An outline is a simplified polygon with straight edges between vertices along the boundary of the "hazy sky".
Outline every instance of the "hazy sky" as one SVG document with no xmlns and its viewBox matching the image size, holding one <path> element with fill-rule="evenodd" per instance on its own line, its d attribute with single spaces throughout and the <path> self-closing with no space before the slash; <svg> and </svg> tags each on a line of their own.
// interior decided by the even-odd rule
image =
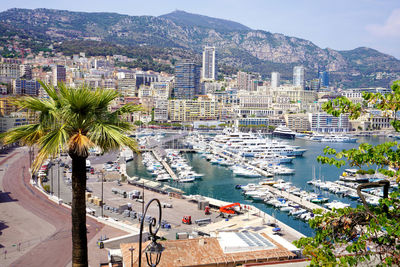
<svg viewBox="0 0 400 267">
<path fill-rule="evenodd" d="M 260 29 L 302 38 L 309 40 L 323 48 L 327 47 L 338 50 L 347 50 L 362 46 L 370 47 L 394 56 L 400 59 L 400 0 L 202 0 L 198 1 L 192 0 L 149 0 L 141 1 L 131 0 L 127 1 L 117 0 L 70 0 L 66 1 L 60 0 L 0 0 L 0 10 L 5 10 L 13 7 L 24 8 L 46 8 L 63 9 L 75 11 L 104 12 L 114 12 L 131 15 L 152 15 L 156 16 L 168 13 L 176 9 L 199 14 L 236 21 L 254 29 Z"/>
</svg>

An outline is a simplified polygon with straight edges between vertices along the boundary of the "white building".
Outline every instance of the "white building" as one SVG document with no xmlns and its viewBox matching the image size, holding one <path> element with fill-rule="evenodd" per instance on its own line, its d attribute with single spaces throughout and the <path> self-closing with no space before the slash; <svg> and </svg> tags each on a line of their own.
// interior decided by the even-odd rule
<svg viewBox="0 0 400 267">
<path fill-rule="evenodd" d="M 157 98 L 155 102 L 154 113 L 154 120 L 158 122 L 164 122 L 168 121 L 168 99 L 164 98 Z"/>
<path fill-rule="evenodd" d="M 272 88 L 276 88 L 280 86 L 280 73 L 278 72 L 272 72 L 271 75 L 271 86 Z"/>
<path fill-rule="evenodd" d="M 317 132 L 323 133 L 342 132 L 348 132 L 350 127 L 350 125 L 348 115 L 342 114 L 338 117 L 328 114 L 324 112 L 319 112 L 321 113 L 309 113 L 309 119 L 311 123 L 311 130 Z"/>
<path fill-rule="evenodd" d="M 293 85 L 296 87 L 300 87 L 304 88 L 305 83 L 304 76 L 304 67 L 302 66 L 295 66 L 293 70 Z"/>
<path fill-rule="evenodd" d="M 205 80 L 212 80 L 212 81 L 216 80 L 216 72 L 217 74 L 216 67 L 216 48 L 214 47 L 210 47 L 206 46 L 203 51 L 202 73 L 202 78 Z"/>
</svg>

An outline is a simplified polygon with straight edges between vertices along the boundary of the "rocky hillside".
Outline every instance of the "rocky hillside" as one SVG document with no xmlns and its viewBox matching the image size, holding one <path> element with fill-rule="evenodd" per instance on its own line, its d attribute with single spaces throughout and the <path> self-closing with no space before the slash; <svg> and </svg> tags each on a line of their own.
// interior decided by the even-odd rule
<svg viewBox="0 0 400 267">
<path fill-rule="evenodd" d="M 31 40 L 48 41 L 94 40 L 118 45 L 133 46 L 143 46 L 174 49 L 183 49 L 191 52 L 187 54 L 199 54 L 204 45 L 215 45 L 218 49 L 219 62 L 250 71 L 256 71 L 268 77 L 271 71 L 281 71 L 283 78 L 290 79 L 293 66 L 301 64 L 306 67 L 307 78 L 314 78 L 319 67 L 330 71 L 333 79 L 338 86 L 350 87 L 355 86 L 388 86 L 389 82 L 400 77 L 400 61 L 393 57 L 368 48 L 359 48 L 348 51 L 338 51 L 330 49 L 323 49 L 307 40 L 259 30 L 253 30 L 239 23 L 178 11 L 158 17 L 148 16 L 131 16 L 112 13 L 90 13 L 43 9 L 11 9 L 0 13 L 0 33 L 9 36 L 13 33 L 27 37 Z"/>
</svg>

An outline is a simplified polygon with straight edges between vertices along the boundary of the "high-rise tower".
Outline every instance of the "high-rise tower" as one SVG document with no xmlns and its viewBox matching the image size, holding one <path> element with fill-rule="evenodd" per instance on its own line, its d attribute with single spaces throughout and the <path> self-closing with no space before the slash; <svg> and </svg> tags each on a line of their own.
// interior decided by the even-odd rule
<svg viewBox="0 0 400 267">
<path fill-rule="evenodd" d="M 295 86 L 304 88 L 305 81 L 304 78 L 304 67 L 302 66 L 295 66 L 293 70 L 293 85 Z"/>
<path fill-rule="evenodd" d="M 203 51 L 202 71 L 202 78 L 205 80 L 212 80 L 212 81 L 216 80 L 216 72 L 217 74 L 216 65 L 217 67 L 216 60 L 216 48 L 214 47 L 210 47 L 206 46 Z"/>
<path fill-rule="evenodd" d="M 176 64 L 175 70 L 175 82 L 174 97 L 180 99 L 192 99 L 195 95 L 200 93 L 200 69 L 198 65 L 193 62 L 183 61 Z"/>
<path fill-rule="evenodd" d="M 276 88 L 280 86 L 280 73 L 278 72 L 272 72 L 271 75 L 271 86 L 272 88 Z"/>
</svg>

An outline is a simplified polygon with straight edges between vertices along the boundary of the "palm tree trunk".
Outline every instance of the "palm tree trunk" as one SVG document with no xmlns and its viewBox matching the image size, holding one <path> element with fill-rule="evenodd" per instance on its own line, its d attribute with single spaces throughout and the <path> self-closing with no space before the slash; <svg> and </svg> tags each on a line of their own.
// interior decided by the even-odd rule
<svg viewBox="0 0 400 267">
<path fill-rule="evenodd" d="M 87 233 L 86 224 L 86 203 L 85 199 L 86 183 L 86 157 L 82 157 L 75 154 L 70 153 L 72 160 L 72 211 L 71 210 L 72 218 L 72 267 L 87 267 L 88 265 Z"/>
</svg>

